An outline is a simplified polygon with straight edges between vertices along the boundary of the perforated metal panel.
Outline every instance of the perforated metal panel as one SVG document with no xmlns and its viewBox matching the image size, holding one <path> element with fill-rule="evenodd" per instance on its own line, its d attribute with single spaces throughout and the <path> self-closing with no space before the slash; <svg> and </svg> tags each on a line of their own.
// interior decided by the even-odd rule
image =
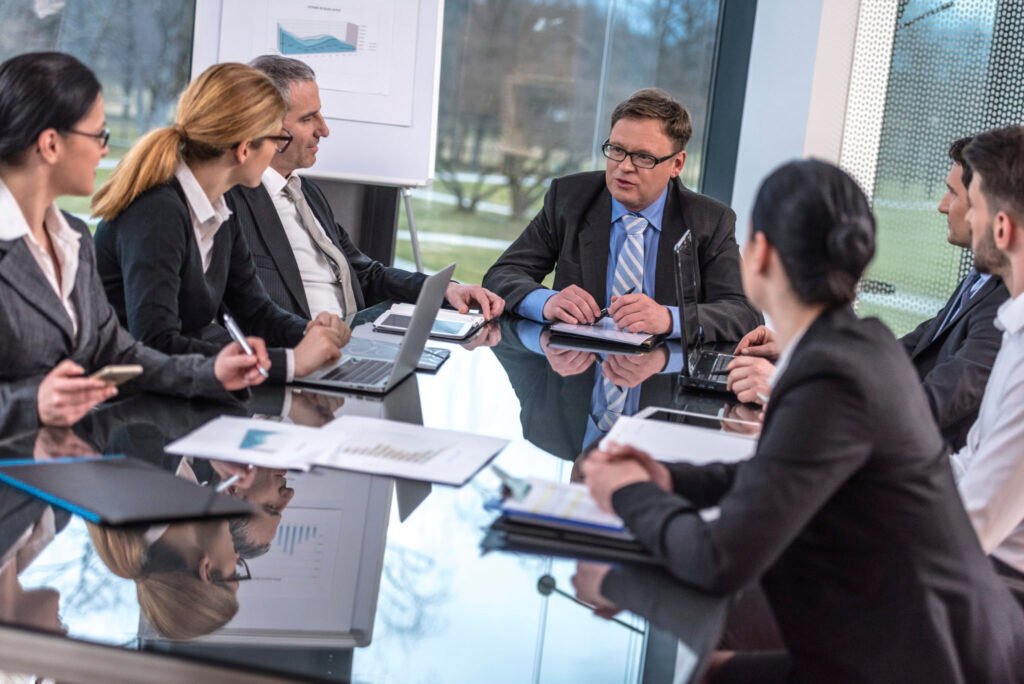
<svg viewBox="0 0 1024 684">
<path fill-rule="evenodd" d="M 1024 3 L 1013 0 L 862 0 L 840 163 L 854 174 L 871 196 L 878 221 L 878 251 L 862 287 L 858 310 L 863 315 L 878 315 L 900 335 L 933 315 L 946 301 L 970 265 L 970 253 L 946 243 L 946 220 L 936 209 L 945 191 L 944 180 L 949 167 L 948 148 L 952 141 L 987 128 L 1024 122 Z"/>
</svg>

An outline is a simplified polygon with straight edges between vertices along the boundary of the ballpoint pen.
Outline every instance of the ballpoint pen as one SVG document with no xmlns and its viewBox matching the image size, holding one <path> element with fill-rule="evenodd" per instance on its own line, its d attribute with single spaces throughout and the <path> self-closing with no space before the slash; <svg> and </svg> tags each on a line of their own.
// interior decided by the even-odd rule
<svg viewBox="0 0 1024 684">
<path fill-rule="evenodd" d="M 249 344 L 241 330 L 233 318 L 229 313 L 224 312 L 223 317 L 223 321 L 227 330 L 234 341 L 238 342 L 245 353 L 251 355 L 255 355 L 254 350 Z M 269 373 L 257 362 L 257 371 L 265 378 L 269 378 Z"/>
<path fill-rule="evenodd" d="M 602 319 L 607 316 L 609 312 L 607 307 L 600 310 L 599 314 L 595 320 L 591 325 L 595 324 Z M 630 288 L 619 296 L 625 296 L 634 293 L 636 289 L 636 286 Z"/>
<path fill-rule="evenodd" d="M 236 473 L 220 483 L 214 488 L 217 493 L 222 493 L 230 487 L 235 484 L 241 479 L 241 475 Z"/>
<path fill-rule="evenodd" d="M 514 500 L 522 500 L 531 489 L 531 485 L 525 480 L 511 475 L 498 466 L 492 464 L 491 469 L 500 479 L 504 488 L 508 490 Z"/>
</svg>

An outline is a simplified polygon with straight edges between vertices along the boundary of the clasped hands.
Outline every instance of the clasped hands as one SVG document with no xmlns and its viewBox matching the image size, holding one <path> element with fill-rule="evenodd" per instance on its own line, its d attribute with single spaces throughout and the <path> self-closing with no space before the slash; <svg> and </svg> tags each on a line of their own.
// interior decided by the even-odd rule
<svg viewBox="0 0 1024 684">
<path fill-rule="evenodd" d="M 666 334 L 672 331 L 672 317 L 668 308 L 641 292 L 619 296 L 613 296 L 608 309 L 608 314 L 620 330 L 653 334 Z M 546 320 L 561 321 L 572 324 L 593 324 L 601 317 L 601 310 L 591 294 L 577 285 L 570 285 L 548 298 L 543 308 L 542 314 Z"/>
</svg>

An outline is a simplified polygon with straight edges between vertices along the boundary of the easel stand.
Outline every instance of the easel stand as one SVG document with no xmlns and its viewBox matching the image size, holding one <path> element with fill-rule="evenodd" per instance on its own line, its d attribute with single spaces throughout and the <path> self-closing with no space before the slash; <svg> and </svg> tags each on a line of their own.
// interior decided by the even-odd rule
<svg viewBox="0 0 1024 684">
<path fill-rule="evenodd" d="M 402 187 L 400 190 L 405 208 L 410 235 L 410 239 L 416 270 L 421 273 L 424 271 L 418 236 L 418 233 L 414 217 L 411 194 L 413 189 L 409 187 Z"/>
</svg>

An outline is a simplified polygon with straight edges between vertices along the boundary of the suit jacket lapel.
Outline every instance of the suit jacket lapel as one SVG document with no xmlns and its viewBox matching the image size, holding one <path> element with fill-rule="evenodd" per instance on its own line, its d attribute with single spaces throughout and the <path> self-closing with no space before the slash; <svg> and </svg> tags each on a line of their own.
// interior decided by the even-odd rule
<svg viewBox="0 0 1024 684">
<path fill-rule="evenodd" d="M 255 190 L 242 193 L 253 216 L 256 229 L 263 239 L 279 273 L 288 291 L 299 304 L 308 319 L 310 315 L 309 308 L 297 263 L 280 218 L 270 196 L 262 183 Z"/>
<path fill-rule="evenodd" d="M 608 267 L 610 248 L 611 218 L 611 200 L 609 192 L 605 190 L 598 195 L 596 200 L 583 216 L 580 234 L 580 261 L 583 288 L 589 292 L 600 305 L 606 306 Z"/>
<path fill-rule="evenodd" d="M 670 183 L 663 215 L 661 232 L 656 260 L 655 287 L 655 298 L 663 304 L 676 303 L 675 268 L 673 248 L 686 231 L 687 225 L 684 215 L 684 206 L 678 180 Z"/>
<path fill-rule="evenodd" d="M 939 333 L 948 331 L 968 312 L 996 288 L 1000 285 L 1000 281 L 992 276 L 940 331 L 939 327 L 943 323 L 951 307 L 955 305 L 962 295 L 962 282 L 961 285 L 935 318 L 918 343 L 910 358 L 915 358 L 929 348 Z"/>
<path fill-rule="evenodd" d="M 75 340 L 71 321 L 60 299 L 44 275 L 23 239 L 10 241 L 0 241 L 0 279 L 4 280 L 32 306 L 49 319 L 65 333 L 69 349 L 73 348 Z"/>
</svg>

